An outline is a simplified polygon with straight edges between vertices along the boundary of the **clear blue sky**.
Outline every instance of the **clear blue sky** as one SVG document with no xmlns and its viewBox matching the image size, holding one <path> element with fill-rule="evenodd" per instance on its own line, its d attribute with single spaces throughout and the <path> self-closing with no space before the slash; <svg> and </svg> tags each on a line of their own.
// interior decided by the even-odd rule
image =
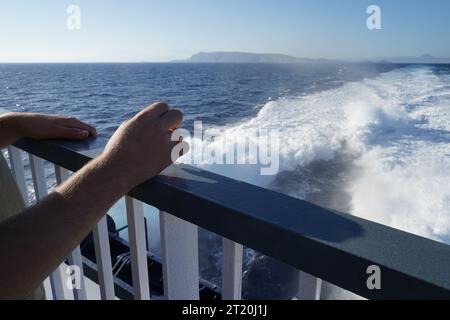
<svg viewBox="0 0 450 320">
<path fill-rule="evenodd" d="M 386 56 L 414 56 L 428 53 L 438 56 L 450 57 L 450 1 L 443 0 L 236 0 L 13 0 L 1 0 L 0 5 L 0 62 L 23 61 L 72 61 L 162 61 L 187 57 L 199 51 L 237 51 L 282 53 L 301 57 L 347 59 Z M 382 30 L 369 31 L 366 26 L 366 9 L 371 4 L 378 4 L 382 10 Z M 81 9 L 81 31 L 71 31 L 66 28 L 67 6 L 76 3 Z"/>
</svg>

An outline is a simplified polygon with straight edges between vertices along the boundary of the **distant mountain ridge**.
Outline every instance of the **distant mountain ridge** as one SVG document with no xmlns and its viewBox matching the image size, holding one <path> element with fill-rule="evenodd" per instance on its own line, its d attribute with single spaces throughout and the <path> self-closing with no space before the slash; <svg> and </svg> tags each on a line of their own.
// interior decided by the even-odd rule
<svg viewBox="0 0 450 320">
<path fill-rule="evenodd" d="M 195 54 L 187 60 L 181 60 L 171 61 L 174 63 L 273 63 L 277 64 L 298 63 L 329 63 L 338 62 L 345 63 L 351 61 L 323 59 L 300 58 L 282 54 L 254 53 L 242 52 L 202 52 Z M 450 64 L 450 58 L 440 57 L 435 57 L 428 54 L 417 57 L 410 57 L 406 56 L 402 57 L 384 57 L 359 60 L 353 60 L 353 62 L 391 63 L 418 64 Z"/>
<path fill-rule="evenodd" d="M 450 58 L 440 57 L 436 57 L 429 54 L 427 54 L 417 57 L 410 57 L 406 56 L 402 57 L 380 58 L 375 59 L 372 61 L 377 62 L 400 63 L 413 64 L 450 64 Z"/>
<path fill-rule="evenodd" d="M 318 59 L 298 58 L 282 54 L 253 53 L 241 52 L 201 52 L 193 55 L 190 59 L 178 61 L 173 61 L 176 62 L 201 63 L 304 63 L 321 62 L 332 61 L 330 60 L 322 59 Z"/>
</svg>

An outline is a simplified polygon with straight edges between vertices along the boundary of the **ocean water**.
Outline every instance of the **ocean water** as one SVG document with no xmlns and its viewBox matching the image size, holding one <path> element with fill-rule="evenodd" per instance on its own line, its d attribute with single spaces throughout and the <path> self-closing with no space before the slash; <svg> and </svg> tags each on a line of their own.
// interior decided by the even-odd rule
<svg viewBox="0 0 450 320">
<path fill-rule="evenodd" d="M 281 135 L 281 170 L 276 176 L 262 179 L 256 169 L 231 166 L 201 166 L 205 169 L 378 222 L 450 244 L 450 65 L 404 65 L 328 63 L 320 65 L 196 64 L 109 64 L 55 65 L 0 65 L 0 106 L 11 110 L 66 114 L 76 116 L 95 125 L 102 135 L 111 135 L 120 123 L 153 101 L 164 100 L 185 113 L 185 127 L 191 131 L 194 120 L 202 120 L 205 126 L 216 128 L 225 136 L 243 137 L 254 129 L 278 129 Z M 244 296 L 248 298 L 286 298 L 295 294 L 297 271 L 250 250 L 245 252 Z M 220 285 L 220 238 L 208 232 L 200 231 L 200 260 L 203 277 Z M 124 224 L 123 204 L 119 204 L 112 213 L 119 227 Z M 145 212 L 153 223 L 152 233 L 158 239 L 157 220 L 150 208 Z M 323 298 L 339 297 L 339 292 L 326 284 Z M 158 243 L 155 239 L 153 249 L 158 252 Z M 220 138 L 211 143 L 220 143 Z"/>
</svg>

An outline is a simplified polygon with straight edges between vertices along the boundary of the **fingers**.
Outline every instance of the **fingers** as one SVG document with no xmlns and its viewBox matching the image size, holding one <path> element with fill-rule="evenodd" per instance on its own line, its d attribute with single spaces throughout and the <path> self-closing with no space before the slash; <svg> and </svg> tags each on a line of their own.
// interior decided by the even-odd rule
<svg viewBox="0 0 450 320">
<path fill-rule="evenodd" d="M 142 111 L 136 116 L 139 117 L 145 116 L 146 117 L 155 119 L 162 116 L 169 111 L 169 107 L 166 103 L 158 102 L 157 102 L 148 107 Z"/>
<path fill-rule="evenodd" d="M 88 131 L 89 135 L 93 137 L 97 137 L 97 132 L 95 128 L 75 118 L 64 118 L 59 121 L 60 126 L 65 126 L 70 128 L 79 129 L 86 131 Z"/>
<path fill-rule="evenodd" d="M 65 139 L 74 140 L 84 140 L 88 138 L 90 134 L 90 131 L 83 129 L 78 128 L 61 126 L 57 125 L 54 129 L 53 132 L 53 136 L 49 138 Z"/>
<path fill-rule="evenodd" d="M 139 113 L 137 115 L 135 119 L 142 119 L 146 121 L 151 120 L 156 120 L 160 123 L 164 130 L 171 131 L 175 130 L 181 124 L 183 117 L 181 111 L 171 109 L 166 103 L 158 102 L 153 104 Z"/>
<path fill-rule="evenodd" d="M 164 129 L 167 129 L 168 131 L 172 131 L 179 127 L 183 119 L 183 116 L 180 110 L 170 110 L 164 114 L 161 118 L 161 123 Z"/>
</svg>

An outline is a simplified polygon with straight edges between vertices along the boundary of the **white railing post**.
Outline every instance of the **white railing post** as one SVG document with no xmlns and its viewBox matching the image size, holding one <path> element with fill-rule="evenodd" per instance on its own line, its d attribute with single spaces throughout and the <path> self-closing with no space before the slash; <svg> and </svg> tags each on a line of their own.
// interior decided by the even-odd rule
<svg viewBox="0 0 450 320">
<path fill-rule="evenodd" d="M 222 270 L 222 300 L 241 300 L 242 286 L 242 277 L 243 255 L 243 246 L 225 238 L 223 238 L 223 247 Z"/>
<path fill-rule="evenodd" d="M 105 215 L 94 228 L 93 233 L 95 252 L 97 264 L 98 277 L 100 289 L 100 295 L 103 300 L 115 300 L 114 281 L 112 269 L 112 265 L 108 231 L 107 222 L 107 218 Z"/>
<path fill-rule="evenodd" d="M 87 295 L 85 281 L 82 256 L 80 246 L 77 246 L 74 250 L 69 256 L 68 258 L 68 262 L 70 266 L 76 266 L 79 268 L 80 274 L 80 285 L 79 289 L 74 287 L 73 292 L 75 301 L 76 300 L 87 300 Z"/>
<path fill-rule="evenodd" d="M 22 195 L 24 202 L 25 206 L 29 206 L 30 203 L 26 183 L 24 165 L 22 155 L 22 151 L 14 146 L 9 146 L 8 149 L 9 158 L 11 166 L 11 170 L 16 183 Z M 47 288 L 50 288 L 49 294 L 53 300 L 53 294 L 51 291 L 51 282 L 49 277 L 43 282 L 47 292 Z"/>
<path fill-rule="evenodd" d="M 322 280 L 309 274 L 299 270 L 299 278 L 298 287 L 297 300 L 320 300 L 322 283 Z"/>
<path fill-rule="evenodd" d="M 146 220 L 145 218 L 146 237 L 147 250 L 150 251 L 151 251 L 151 244 L 152 246 L 151 237 L 151 223 L 152 223 L 151 219 L 147 218 Z M 154 236 L 153 234 L 152 237 Z"/>
<path fill-rule="evenodd" d="M 40 200 L 47 196 L 48 192 L 45 173 L 44 167 L 43 160 L 33 155 L 29 154 L 30 165 L 35 193 L 36 201 Z M 64 292 L 64 278 L 61 265 L 54 270 L 50 276 L 50 281 L 52 289 L 53 299 L 56 300 L 65 300 L 66 298 Z"/>
<path fill-rule="evenodd" d="M 198 248 L 198 227 L 165 212 L 161 212 L 160 217 L 161 239 L 161 245 L 163 261 L 163 277 L 165 298 L 168 300 L 199 300 L 199 271 Z"/>
<path fill-rule="evenodd" d="M 44 168 L 44 164 L 43 160 L 33 155 L 29 154 L 30 165 L 35 193 L 36 202 L 39 200 L 41 200 L 48 195 L 47 182 Z"/>
<path fill-rule="evenodd" d="M 80 246 L 77 246 L 71 254 L 69 255 L 68 260 L 70 266 L 78 266 L 80 273 L 80 289 L 75 288 L 73 289 L 74 299 L 77 300 L 87 300 L 87 297 L 85 283 L 82 256 Z M 70 177 L 70 171 L 59 166 L 55 164 L 55 171 L 56 181 L 57 185 L 60 185 Z"/>
<path fill-rule="evenodd" d="M 65 181 L 70 177 L 70 171 L 57 165 L 54 165 L 55 169 L 56 182 L 58 186 L 59 185 L 61 184 Z"/>
<path fill-rule="evenodd" d="M 127 196 L 125 200 L 126 202 L 127 219 L 128 223 L 130 249 L 134 298 L 137 300 L 150 300 L 150 294 L 147 256 L 146 229 L 143 207 L 143 203 Z"/>
<path fill-rule="evenodd" d="M 18 187 L 23 197 L 25 205 L 28 206 L 29 204 L 29 200 L 24 171 L 24 165 L 22 155 L 22 151 L 15 147 L 11 146 L 8 147 L 8 151 L 11 167 L 12 173 Z"/>
</svg>

